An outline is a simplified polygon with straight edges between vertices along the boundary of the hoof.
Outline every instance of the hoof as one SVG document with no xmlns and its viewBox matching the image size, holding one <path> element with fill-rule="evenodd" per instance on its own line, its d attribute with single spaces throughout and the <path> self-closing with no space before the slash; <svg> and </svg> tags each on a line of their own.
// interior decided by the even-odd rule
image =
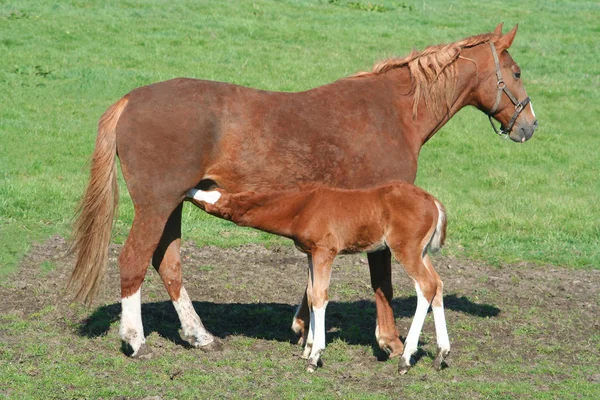
<svg viewBox="0 0 600 400">
<path fill-rule="evenodd" d="M 314 360 L 310 360 L 307 362 L 307 366 L 306 371 L 310 373 L 314 373 L 318 368 L 322 368 L 323 367 L 323 363 L 321 359 L 319 357 L 319 359 L 315 364 Z"/>
<path fill-rule="evenodd" d="M 301 358 L 305 359 L 309 359 L 310 355 L 312 351 L 312 344 L 307 344 L 304 349 L 303 354 L 302 352 Z"/>
<path fill-rule="evenodd" d="M 449 352 L 449 350 L 442 350 L 438 348 L 438 352 L 436 357 L 433 362 L 433 367 L 438 371 L 439 371 L 448 367 L 447 363 L 443 360 L 448 356 Z"/>
<path fill-rule="evenodd" d="M 406 362 L 404 358 L 400 358 L 398 369 L 399 374 L 403 375 L 407 373 L 411 366 L 410 361 L 408 362 Z"/>
<path fill-rule="evenodd" d="M 196 347 L 202 351 L 206 353 L 213 352 L 218 352 L 223 350 L 223 345 L 220 340 L 219 340 L 215 338 L 213 341 L 205 345 L 197 345 Z"/>
<path fill-rule="evenodd" d="M 388 355 L 388 359 L 395 358 L 402 355 L 403 351 L 404 351 L 404 347 L 401 341 L 397 338 L 394 340 L 386 341 L 380 340 L 378 344 L 381 349 Z"/>
<path fill-rule="evenodd" d="M 146 343 L 142 343 L 139 349 L 131 355 L 131 358 L 145 360 L 151 359 L 153 355 L 153 353 L 151 349 Z"/>
</svg>

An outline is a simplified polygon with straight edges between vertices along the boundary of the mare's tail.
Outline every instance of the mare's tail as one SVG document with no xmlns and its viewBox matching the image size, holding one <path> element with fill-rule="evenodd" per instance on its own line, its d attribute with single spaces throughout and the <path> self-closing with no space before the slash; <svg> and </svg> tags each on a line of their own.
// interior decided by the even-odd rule
<svg viewBox="0 0 600 400">
<path fill-rule="evenodd" d="M 74 225 L 74 237 L 70 252 L 77 254 L 75 266 L 66 289 L 76 291 L 74 299 L 90 305 L 98 292 L 105 273 L 108 256 L 108 248 L 118 203 L 118 191 L 115 160 L 116 152 L 116 127 L 119 119 L 128 102 L 128 96 L 125 96 L 106 111 L 99 121 L 97 138 L 91 162 L 91 170 L 88 186 L 79 206 L 77 219 Z"/>
</svg>

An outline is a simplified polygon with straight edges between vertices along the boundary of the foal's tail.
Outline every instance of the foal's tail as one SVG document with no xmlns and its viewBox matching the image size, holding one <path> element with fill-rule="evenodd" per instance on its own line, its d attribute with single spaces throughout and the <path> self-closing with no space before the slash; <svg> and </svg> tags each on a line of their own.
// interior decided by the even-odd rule
<svg viewBox="0 0 600 400">
<path fill-rule="evenodd" d="M 446 212 L 444 206 L 438 200 L 434 200 L 436 206 L 438 210 L 438 216 L 436 225 L 435 230 L 432 236 L 428 245 L 428 249 L 434 252 L 439 251 L 443 245 L 445 241 L 447 220 L 446 216 Z"/>
<path fill-rule="evenodd" d="M 98 291 L 105 274 L 112 228 L 118 204 L 118 191 L 115 160 L 116 152 L 116 127 L 119 119 L 128 102 L 128 96 L 125 96 L 106 111 L 102 116 L 99 122 L 95 149 L 92 156 L 89 182 L 85 193 L 78 208 L 78 216 L 74 225 L 74 239 L 69 253 L 77 253 L 75 266 L 67 286 L 67 290 L 77 290 L 74 300 L 82 301 L 90 305 Z"/>
</svg>

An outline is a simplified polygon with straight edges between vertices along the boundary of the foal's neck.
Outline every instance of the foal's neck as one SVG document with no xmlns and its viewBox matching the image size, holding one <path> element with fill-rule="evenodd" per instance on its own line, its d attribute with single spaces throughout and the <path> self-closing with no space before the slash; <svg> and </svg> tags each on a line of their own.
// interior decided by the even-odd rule
<svg viewBox="0 0 600 400">
<path fill-rule="evenodd" d="M 280 191 L 264 193 L 245 192 L 231 195 L 231 199 L 235 204 L 231 217 L 232 222 L 244 226 L 248 226 L 278 235 L 293 238 L 293 234 L 292 225 L 294 221 L 294 217 L 299 214 L 310 199 L 313 193 L 313 190 L 305 191 L 301 191 Z"/>
</svg>

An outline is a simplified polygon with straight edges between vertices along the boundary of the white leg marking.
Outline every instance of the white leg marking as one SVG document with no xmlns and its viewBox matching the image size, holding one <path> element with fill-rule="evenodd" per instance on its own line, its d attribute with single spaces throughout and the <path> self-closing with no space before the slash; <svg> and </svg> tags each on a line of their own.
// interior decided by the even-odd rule
<svg viewBox="0 0 600 400">
<path fill-rule="evenodd" d="M 325 348 L 326 339 L 325 338 L 325 312 L 327 305 L 327 301 L 322 308 L 314 308 L 315 324 L 314 336 L 313 349 L 313 354 L 317 348 L 317 350 Z"/>
<path fill-rule="evenodd" d="M 380 332 L 378 323 L 376 324 L 375 335 L 376 339 L 378 344 L 380 348 L 385 349 L 389 347 L 386 344 L 385 340 L 381 339 L 380 336 Z M 390 350 L 385 350 L 388 351 L 392 351 Z"/>
<path fill-rule="evenodd" d="M 417 351 L 418 345 L 418 341 L 429 306 L 429 304 L 418 284 L 415 281 L 415 289 L 417 293 L 417 308 L 406 339 L 404 351 L 402 357 L 407 365 L 410 365 L 410 357 Z"/>
<path fill-rule="evenodd" d="M 184 336 L 192 338 L 192 345 L 199 347 L 207 345 L 211 343 L 215 340 L 213 335 L 206 330 L 194 308 L 185 288 L 182 285 L 180 292 L 180 297 L 177 301 L 173 301 L 174 308 L 176 310 L 180 320 Z"/>
<path fill-rule="evenodd" d="M 327 304 L 327 300 L 322 308 L 313 308 L 313 313 L 310 314 L 315 316 L 311 320 L 311 328 L 313 325 L 314 320 L 314 338 L 311 352 L 309 358 L 309 363 L 316 366 L 325 348 L 326 341 L 325 328 L 325 315 Z"/>
<path fill-rule="evenodd" d="M 438 307 L 432 307 L 432 311 L 434 319 L 436 332 L 437 342 L 438 347 L 441 351 L 446 352 L 450 352 L 450 346 L 445 317 L 443 305 Z"/>
<path fill-rule="evenodd" d="M 133 348 L 133 356 L 135 356 L 140 348 L 145 342 L 141 314 L 141 287 L 132 296 L 121 298 L 122 308 L 120 334 L 121 338 Z"/>
<path fill-rule="evenodd" d="M 529 104 L 530 105 L 532 114 L 534 118 L 536 118 L 533 106 L 531 100 Z"/>
<path fill-rule="evenodd" d="M 221 193 L 217 191 L 205 191 L 194 189 L 190 189 L 187 194 L 187 196 L 193 198 L 194 200 L 201 201 L 211 204 L 215 204 L 219 199 L 221 197 Z"/>
<path fill-rule="evenodd" d="M 307 337 L 305 346 L 304 351 L 302 356 L 304 359 L 308 359 L 312 351 L 315 333 L 315 315 L 312 309 L 310 312 L 310 320 L 309 331 Z"/>
</svg>

